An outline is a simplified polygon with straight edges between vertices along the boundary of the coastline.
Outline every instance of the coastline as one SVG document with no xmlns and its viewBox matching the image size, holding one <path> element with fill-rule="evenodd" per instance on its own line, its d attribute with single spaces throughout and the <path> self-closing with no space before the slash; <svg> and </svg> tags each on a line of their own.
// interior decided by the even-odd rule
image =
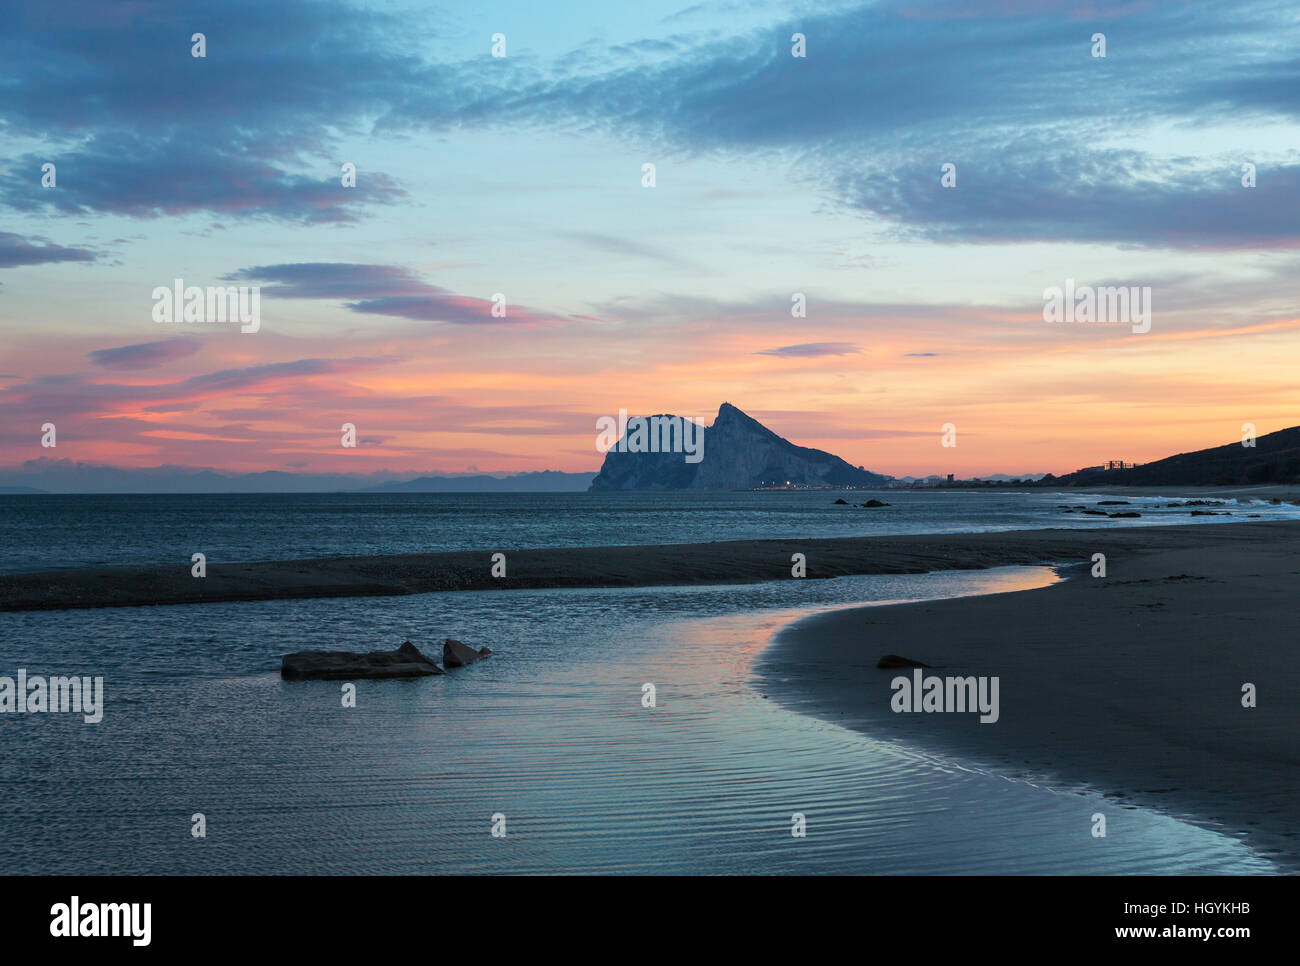
<svg viewBox="0 0 1300 966">
<path fill-rule="evenodd" d="M 1300 667 L 1292 648 L 1300 627 L 1294 604 L 1300 585 L 1300 529 L 1272 524 L 1251 532 L 1253 540 L 1229 540 L 1222 526 L 1202 529 L 1200 546 L 1107 553 L 1107 577 L 1095 578 L 1083 567 L 1076 578 L 1034 590 L 927 602 L 846 608 L 806 618 L 779 631 L 754 666 L 763 690 L 785 707 L 864 733 L 954 755 L 1011 774 L 1100 790 L 1119 807 L 1149 807 L 1238 838 L 1288 872 L 1300 867 L 1300 701 Z M 996 723 L 979 724 L 978 715 L 955 713 L 895 713 L 890 706 L 892 679 L 912 671 L 877 669 L 876 661 L 889 652 L 933 665 L 925 674 L 995 676 L 1000 680 L 1000 717 Z M 1257 708 L 1242 708 L 1242 686 L 1247 681 L 1258 688 Z M 1089 814 L 1080 813 L 1080 848 L 1091 842 Z"/>
<path fill-rule="evenodd" d="M 1185 499 L 1230 499 L 1240 501 L 1277 501 L 1283 503 L 1300 504 L 1300 486 L 1288 484 L 1262 484 L 1252 485 L 1233 484 L 1221 486 L 1203 485 L 1142 486 L 1134 485 L 1102 485 L 1089 487 L 1063 488 L 1059 492 L 1067 496 L 1073 493 L 1143 497 L 1169 497 Z"/>
<path fill-rule="evenodd" d="M 492 576 L 492 549 L 421 554 L 338 557 L 240 563 L 207 562 L 206 577 L 193 577 L 188 561 L 168 566 L 114 566 L 0 575 L 0 611 L 46 610 L 360 596 L 393 596 L 443 591 L 735 584 L 791 579 L 792 553 L 805 554 L 807 579 L 878 573 L 914 573 L 1089 560 L 1097 552 L 1119 557 L 1196 548 L 1209 545 L 1232 547 L 1300 538 L 1300 520 L 1262 520 L 1095 529 L 1056 529 L 805 539 L 793 538 L 681 544 L 506 550 L 506 577 Z"/>
</svg>

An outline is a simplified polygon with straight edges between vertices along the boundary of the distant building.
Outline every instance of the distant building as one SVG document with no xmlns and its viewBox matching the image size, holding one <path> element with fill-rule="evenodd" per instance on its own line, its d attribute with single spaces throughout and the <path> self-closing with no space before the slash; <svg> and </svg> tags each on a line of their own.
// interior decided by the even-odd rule
<svg viewBox="0 0 1300 966">
<path fill-rule="evenodd" d="M 950 482 L 954 482 L 954 474 L 950 472 L 947 476 L 947 481 Z"/>
<path fill-rule="evenodd" d="M 1117 470 L 1134 468 L 1142 464 L 1120 460 L 1112 460 L 1103 464 L 1079 468 L 1076 473 Z"/>
</svg>

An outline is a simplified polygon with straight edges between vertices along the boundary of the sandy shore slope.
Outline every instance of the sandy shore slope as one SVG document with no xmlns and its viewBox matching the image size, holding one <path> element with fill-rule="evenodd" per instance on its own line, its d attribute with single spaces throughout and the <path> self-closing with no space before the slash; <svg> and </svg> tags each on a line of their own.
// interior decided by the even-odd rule
<svg viewBox="0 0 1300 966">
<path fill-rule="evenodd" d="M 78 608 L 296 598 L 399 595 L 450 590 L 722 584 L 791 579 L 792 553 L 805 554 L 809 579 L 871 573 L 918 573 L 944 569 L 975 569 L 998 565 L 1087 560 L 1093 552 L 1130 553 L 1196 548 L 1213 541 L 1250 544 L 1282 531 L 1300 533 L 1300 520 L 1290 524 L 1272 522 L 1117 528 L 1113 530 L 1036 530 L 993 533 L 720 542 L 701 544 L 508 550 L 506 578 L 491 577 L 491 550 L 394 556 L 343 557 L 234 564 L 208 559 L 206 578 L 192 577 L 187 552 L 176 565 L 107 567 L 0 576 L 0 611 Z"/>
<path fill-rule="evenodd" d="M 1293 522 L 1204 527 L 1189 545 L 1157 549 L 1153 544 L 1176 536 L 1156 529 L 1113 534 L 1110 541 L 1132 539 L 1133 547 L 1106 549 L 1107 577 L 1081 576 L 1048 588 L 985 597 L 841 610 L 807 619 L 784 630 L 759 662 L 764 691 L 791 707 L 876 736 L 898 739 L 994 765 L 1005 774 L 1045 775 L 1090 785 L 1114 796 L 1116 810 L 1127 803 L 1150 805 L 1229 831 L 1292 869 L 1300 868 L 1300 530 Z M 936 666 L 925 674 L 999 676 L 1001 717 L 995 724 L 979 724 L 977 714 L 893 712 L 891 680 L 910 671 L 876 669 L 876 661 L 890 652 Z M 1255 684 L 1259 706 L 1249 711 L 1242 706 L 1242 685 Z M 1080 814 L 1080 847 L 1089 846 L 1089 815 Z"/>
</svg>

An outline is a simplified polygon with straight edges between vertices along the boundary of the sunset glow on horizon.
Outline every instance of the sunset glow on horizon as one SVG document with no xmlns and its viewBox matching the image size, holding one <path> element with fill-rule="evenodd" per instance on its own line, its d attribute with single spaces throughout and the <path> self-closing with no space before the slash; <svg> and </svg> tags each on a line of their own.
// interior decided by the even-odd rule
<svg viewBox="0 0 1300 966">
<path fill-rule="evenodd" d="M 581 2 L 572 32 L 524 3 L 490 3 L 468 23 L 393 2 L 309 15 L 299 2 L 233 5 L 201 24 L 204 4 L 75 5 L 81 29 L 23 2 L 1 44 L 4 224 L 0 226 L 0 467 L 56 459 L 124 467 L 187 466 L 230 472 L 439 473 L 597 470 L 596 420 L 619 412 L 713 418 L 726 400 L 790 440 L 888 475 L 1063 473 L 1116 458 L 1140 463 L 1238 440 L 1244 422 L 1263 434 L 1300 424 L 1299 352 L 1300 134 L 1293 61 L 1300 16 L 1284 4 L 968 3 L 959 33 L 912 1 L 816 7 L 649 4 L 618 12 Z M 1152 328 L 1044 322 L 1044 291 L 1066 283 L 1151 288 Z M 153 320 L 153 291 L 177 279 L 194 286 L 260 286 L 260 327 Z M 82 75 L 77 84 L 32 83 L 41 62 Z M 500 22 L 509 54 L 495 58 L 479 23 Z M 191 57 L 191 31 L 206 28 L 206 57 Z M 357 426 L 357 448 L 340 447 L 341 424 Z M 1089 55 L 1096 31 L 1110 40 L 1106 58 Z M 41 447 L 44 423 L 58 425 L 57 448 Z M 340 185 L 342 164 L 356 164 L 356 188 Z M 807 57 L 791 56 L 793 34 L 807 35 Z M 941 447 L 943 424 L 956 425 L 957 446 Z M 956 187 L 941 186 L 943 164 L 955 164 Z M 44 163 L 57 166 L 57 185 L 42 186 Z"/>
</svg>

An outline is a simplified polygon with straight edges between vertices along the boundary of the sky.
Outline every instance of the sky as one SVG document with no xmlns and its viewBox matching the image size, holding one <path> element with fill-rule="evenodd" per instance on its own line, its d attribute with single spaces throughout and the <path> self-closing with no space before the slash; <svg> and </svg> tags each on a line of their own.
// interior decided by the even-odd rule
<svg viewBox="0 0 1300 966">
<path fill-rule="evenodd" d="M 853 3 L 480 2 L 451 5 L 243 0 L 6 0 L 0 37 L 0 467 L 56 458 L 134 468 L 170 464 L 239 472 L 596 471 L 596 420 L 623 410 L 706 418 L 727 400 L 789 439 L 889 475 L 1063 472 L 1113 459 L 1146 461 L 1300 423 L 1300 290 L 1300 8 L 1293 3 L 995 0 Z M 1151 327 L 1044 322 L 1044 291 L 1066 284 L 1150 288 Z M 185 286 L 258 286 L 258 331 L 220 322 L 157 321 L 155 289 Z M 356 426 L 356 447 L 341 446 L 343 423 Z"/>
</svg>

